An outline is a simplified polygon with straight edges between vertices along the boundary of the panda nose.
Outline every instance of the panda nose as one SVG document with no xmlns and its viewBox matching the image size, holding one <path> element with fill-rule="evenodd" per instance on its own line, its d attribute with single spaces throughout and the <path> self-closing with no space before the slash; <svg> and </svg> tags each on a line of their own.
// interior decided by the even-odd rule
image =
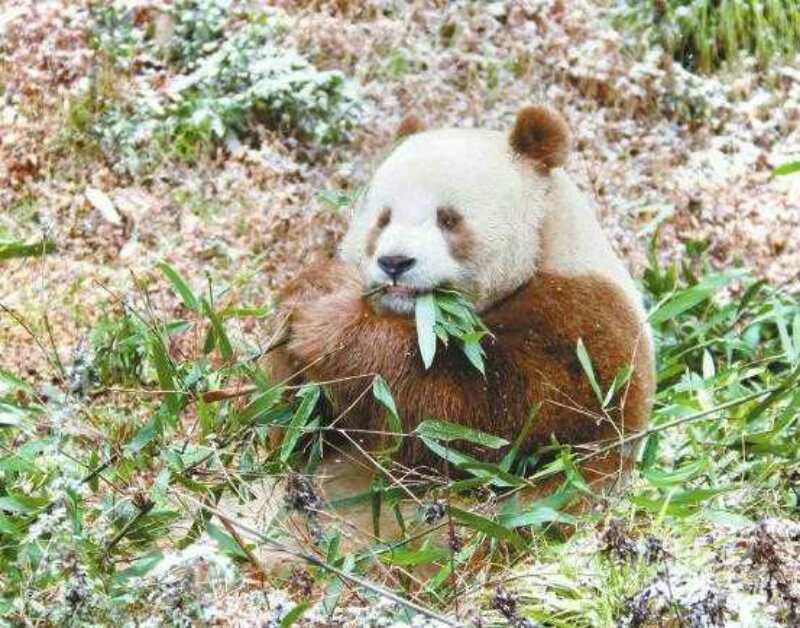
<svg viewBox="0 0 800 628">
<path fill-rule="evenodd" d="M 390 256 L 382 256 L 378 258 L 377 262 L 380 268 L 395 281 L 408 270 L 415 265 L 417 259 L 399 255 L 394 255 Z"/>
</svg>

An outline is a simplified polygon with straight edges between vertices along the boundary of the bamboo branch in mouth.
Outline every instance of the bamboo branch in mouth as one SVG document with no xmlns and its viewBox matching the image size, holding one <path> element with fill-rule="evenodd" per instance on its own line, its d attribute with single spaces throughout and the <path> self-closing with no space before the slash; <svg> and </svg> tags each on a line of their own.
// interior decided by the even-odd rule
<svg viewBox="0 0 800 628">
<path fill-rule="evenodd" d="M 381 293 L 385 292 L 390 286 L 387 284 L 382 284 L 375 287 L 361 294 L 364 298 L 368 298 Z"/>
<path fill-rule="evenodd" d="M 422 293 L 423 292 L 413 287 L 400 284 L 382 284 L 362 293 L 362 298 L 369 298 L 378 294 L 389 293 L 396 294 L 400 294 L 404 296 L 412 297 Z"/>
</svg>

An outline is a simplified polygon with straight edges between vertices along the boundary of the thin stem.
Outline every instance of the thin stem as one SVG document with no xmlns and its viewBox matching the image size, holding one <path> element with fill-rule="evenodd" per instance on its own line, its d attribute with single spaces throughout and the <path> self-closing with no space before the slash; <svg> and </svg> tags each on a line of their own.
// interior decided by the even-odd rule
<svg viewBox="0 0 800 628">
<path fill-rule="evenodd" d="M 796 377 L 792 377 L 789 382 L 746 395 L 737 399 L 732 400 L 710 409 L 691 414 L 628 436 L 615 441 L 582 457 L 580 462 L 602 455 L 616 448 L 645 438 L 653 434 L 687 423 L 695 421 L 724 410 L 741 405 L 749 401 L 771 394 L 788 390 L 791 382 Z"/>
<path fill-rule="evenodd" d="M 416 612 L 449 626 L 459 626 L 463 625 L 430 609 L 412 601 L 369 581 L 345 572 L 312 555 L 293 549 L 266 536 L 235 518 L 230 517 L 218 509 L 207 505 L 187 494 L 185 497 L 194 502 L 200 507 L 222 520 L 227 520 L 229 524 L 250 535 L 279 552 L 285 553 L 329 572 L 344 580 L 391 600 Z"/>
</svg>

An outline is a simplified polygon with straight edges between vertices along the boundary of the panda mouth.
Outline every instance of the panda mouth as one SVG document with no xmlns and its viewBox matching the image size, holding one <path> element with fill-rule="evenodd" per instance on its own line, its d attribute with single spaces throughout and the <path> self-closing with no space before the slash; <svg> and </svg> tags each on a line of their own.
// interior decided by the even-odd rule
<svg viewBox="0 0 800 628">
<path fill-rule="evenodd" d="M 413 317 L 415 311 L 417 298 L 423 295 L 430 294 L 436 290 L 449 288 L 449 281 L 440 284 L 431 286 L 413 286 L 405 284 L 374 284 L 370 289 L 363 293 L 363 298 L 371 303 L 376 312 L 407 317 Z"/>
<path fill-rule="evenodd" d="M 372 287 L 362 295 L 366 298 L 385 296 L 392 296 L 404 298 L 414 298 L 419 295 L 431 292 L 432 288 L 421 289 L 411 286 L 399 284 L 380 284 Z"/>
<path fill-rule="evenodd" d="M 391 285 L 386 287 L 385 294 L 410 298 L 415 297 L 419 294 L 422 294 L 422 291 L 410 286 L 398 285 Z"/>
</svg>

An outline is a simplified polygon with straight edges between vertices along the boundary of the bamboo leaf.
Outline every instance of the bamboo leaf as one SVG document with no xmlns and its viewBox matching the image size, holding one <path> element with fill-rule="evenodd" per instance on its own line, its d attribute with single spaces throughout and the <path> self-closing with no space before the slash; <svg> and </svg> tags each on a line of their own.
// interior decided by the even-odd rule
<svg viewBox="0 0 800 628">
<path fill-rule="evenodd" d="M 373 381 L 373 395 L 388 411 L 387 415 L 388 431 L 397 434 L 392 444 L 386 454 L 396 451 L 401 446 L 403 429 L 401 420 L 394 400 L 387 384 L 380 375 L 376 375 Z"/>
<path fill-rule="evenodd" d="M 7 259 L 25 257 L 34 257 L 41 256 L 55 252 L 56 247 L 54 242 L 47 240 L 33 243 L 25 243 L 17 241 L 0 241 L 0 261 Z"/>
<path fill-rule="evenodd" d="M 294 414 L 284 437 L 281 448 L 280 457 L 281 462 L 287 462 L 293 451 L 302 432 L 302 428 L 307 424 L 320 396 L 320 387 L 312 384 L 303 388 L 297 395 L 301 398 L 301 402 Z"/>
<path fill-rule="evenodd" d="M 373 381 L 373 395 L 390 413 L 396 417 L 399 417 L 399 413 L 392 395 L 386 382 L 380 375 L 376 375 Z"/>
<path fill-rule="evenodd" d="M 231 536 L 220 528 L 209 522 L 206 527 L 209 537 L 216 542 L 223 553 L 231 557 L 245 560 L 248 558 L 247 554 L 237 541 Z"/>
<path fill-rule="evenodd" d="M 441 441 L 463 440 L 494 449 L 502 447 L 510 443 L 506 439 L 488 434 L 484 432 L 462 425 L 440 420 L 429 419 L 423 421 L 415 428 L 414 433 L 423 438 Z"/>
<path fill-rule="evenodd" d="M 296 623 L 310 606 L 310 602 L 302 602 L 297 604 L 284 616 L 279 625 L 279 628 L 289 628 Z"/>
<path fill-rule="evenodd" d="M 657 326 L 674 318 L 708 299 L 721 288 L 744 275 L 743 271 L 737 270 L 710 276 L 699 283 L 684 290 L 678 291 L 650 312 L 648 319 L 652 325 Z"/>
<path fill-rule="evenodd" d="M 404 547 L 400 547 L 389 552 L 380 554 L 380 560 L 388 564 L 406 567 L 411 567 L 445 560 L 449 558 L 450 553 L 447 549 L 440 547 L 425 547 L 418 550 L 411 550 Z"/>
<path fill-rule="evenodd" d="M 174 376 L 175 368 L 170 357 L 165 348 L 162 338 L 156 333 L 149 334 L 149 343 L 150 355 L 156 370 L 157 377 L 161 388 L 166 391 L 176 391 L 166 394 L 165 399 L 166 404 L 169 411 L 172 415 L 176 415 L 181 405 L 181 393 L 177 391 Z"/>
<path fill-rule="evenodd" d="M 518 550 L 523 550 L 525 546 L 524 541 L 513 531 L 496 522 L 477 514 L 451 506 L 449 509 L 450 514 L 454 520 L 459 522 L 474 530 L 481 532 L 493 538 L 509 542 Z"/>
<path fill-rule="evenodd" d="M 140 428 L 132 439 L 125 445 L 125 449 L 128 454 L 134 455 L 146 447 L 151 442 L 155 439 L 159 432 L 157 419 L 153 418 Z"/>
<path fill-rule="evenodd" d="M 584 371 L 597 398 L 601 405 L 604 403 L 603 395 L 596 377 L 590 357 L 581 338 L 579 338 L 577 342 L 576 353 L 579 361 Z"/>
<path fill-rule="evenodd" d="M 160 549 L 153 552 L 134 561 L 125 569 L 117 574 L 115 579 L 118 583 L 122 584 L 126 581 L 132 578 L 139 578 L 145 575 L 158 565 L 164 556 Z"/>
<path fill-rule="evenodd" d="M 203 312 L 210 322 L 213 330 L 213 336 L 224 360 L 229 361 L 233 356 L 233 351 L 232 346 L 223 325 L 222 321 L 207 301 L 203 298 L 202 303 L 202 308 Z M 209 345 L 207 341 L 206 347 L 213 347 L 213 342 Z"/>
<path fill-rule="evenodd" d="M 437 338 L 434 330 L 434 326 L 436 322 L 436 305 L 433 293 L 426 293 L 417 297 L 415 307 L 415 317 L 418 342 L 421 356 L 426 369 L 431 367 L 435 355 Z"/>
<path fill-rule="evenodd" d="M 196 312 L 200 312 L 200 305 L 199 301 L 190 287 L 187 282 L 177 270 L 165 262 L 161 262 L 156 265 L 164 274 L 171 284 L 176 293 L 181 299 L 185 306 L 189 309 Z"/>
<path fill-rule="evenodd" d="M 484 357 L 484 353 L 479 340 L 465 340 L 463 347 L 463 351 L 466 356 L 472 365 L 484 375 L 485 375 Z"/>
<path fill-rule="evenodd" d="M 800 172 L 800 161 L 794 161 L 782 165 L 777 167 L 773 171 L 773 175 L 778 176 L 783 176 L 795 173 Z"/>
</svg>

